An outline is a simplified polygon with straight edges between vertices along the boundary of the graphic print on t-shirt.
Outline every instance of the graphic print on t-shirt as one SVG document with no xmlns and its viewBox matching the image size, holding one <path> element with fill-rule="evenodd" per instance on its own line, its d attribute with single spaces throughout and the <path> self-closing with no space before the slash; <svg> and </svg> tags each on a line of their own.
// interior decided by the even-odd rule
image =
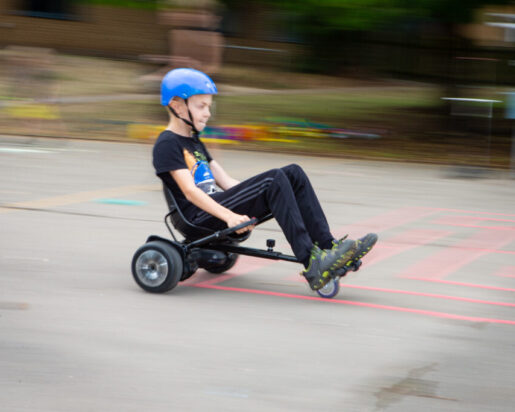
<svg viewBox="0 0 515 412">
<path fill-rule="evenodd" d="M 195 150 L 193 155 L 185 148 L 183 150 L 184 159 L 187 166 L 194 179 L 195 185 L 208 194 L 216 193 L 217 189 L 213 175 L 209 167 L 206 156 L 202 153 Z"/>
</svg>

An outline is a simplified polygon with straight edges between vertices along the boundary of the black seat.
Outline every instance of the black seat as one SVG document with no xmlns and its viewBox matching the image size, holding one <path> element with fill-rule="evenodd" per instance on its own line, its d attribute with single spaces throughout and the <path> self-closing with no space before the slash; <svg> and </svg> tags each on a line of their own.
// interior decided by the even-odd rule
<svg viewBox="0 0 515 412">
<path fill-rule="evenodd" d="M 180 209 L 171 191 L 167 186 L 163 184 L 163 191 L 170 213 L 170 219 L 174 227 L 189 241 L 195 240 L 202 237 L 214 233 L 214 231 L 207 228 L 195 225 L 186 219 L 186 218 Z"/>
<path fill-rule="evenodd" d="M 215 230 L 202 226 L 198 226 L 190 222 L 182 212 L 171 190 L 163 183 L 163 191 L 169 211 L 171 212 L 166 215 L 165 220 L 169 217 L 172 224 L 185 238 L 186 243 L 192 242 L 201 238 L 209 236 L 216 232 Z M 251 232 L 246 232 L 242 233 L 232 233 L 228 235 L 226 239 L 231 243 L 240 243 L 249 238 Z M 259 217 L 257 224 L 260 224 L 274 218 L 270 212 L 269 214 Z M 175 240 L 172 230 L 168 227 L 168 228 Z"/>
<path fill-rule="evenodd" d="M 216 231 L 215 230 L 193 224 L 186 218 L 180 209 L 171 191 L 167 186 L 163 184 L 163 190 L 165 198 L 167 202 L 170 213 L 169 212 L 170 219 L 173 225 L 185 238 L 187 243 L 212 234 Z M 250 232 L 245 232 L 241 234 L 234 233 L 228 236 L 231 241 L 239 243 L 245 240 L 250 236 Z"/>
</svg>

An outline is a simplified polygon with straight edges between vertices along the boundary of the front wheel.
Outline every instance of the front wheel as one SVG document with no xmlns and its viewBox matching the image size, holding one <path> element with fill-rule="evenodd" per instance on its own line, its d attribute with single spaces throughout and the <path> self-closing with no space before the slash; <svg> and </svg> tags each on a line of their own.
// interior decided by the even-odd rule
<svg viewBox="0 0 515 412">
<path fill-rule="evenodd" d="M 322 288 L 316 291 L 317 293 L 320 297 L 329 299 L 332 298 L 338 294 L 339 292 L 340 287 L 339 278 L 334 278 L 336 279 L 333 279 L 329 282 Z"/>
<path fill-rule="evenodd" d="M 134 279 L 141 288 L 152 293 L 163 293 L 172 289 L 176 286 L 182 276 L 183 268 L 183 261 L 181 256 L 175 248 L 167 243 L 162 241 L 151 241 L 140 247 L 133 256 L 131 268 Z"/>
</svg>

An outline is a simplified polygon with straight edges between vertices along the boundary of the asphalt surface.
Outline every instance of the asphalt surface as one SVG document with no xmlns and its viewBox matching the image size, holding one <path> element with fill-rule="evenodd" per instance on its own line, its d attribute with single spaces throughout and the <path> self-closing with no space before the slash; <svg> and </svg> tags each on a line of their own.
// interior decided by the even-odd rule
<svg viewBox="0 0 515 412">
<path fill-rule="evenodd" d="M 331 300 L 320 299 L 301 279 L 298 264 L 243 257 L 226 275 L 212 275 L 200 270 L 186 283 L 163 295 L 147 294 L 134 283 L 130 270 L 132 255 L 150 234 L 168 236 L 162 220 L 167 208 L 150 164 L 150 145 L 3 137 L 0 143 L 0 411 L 316 411 L 513 411 L 515 394 L 515 181 L 500 173 L 482 175 L 482 179 L 463 179 L 450 168 L 305 157 L 212 148 L 213 154 L 235 178 L 244 179 L 266 169 L 297 163 L 307 170 L 336 237 L 349 232 L 352 238 L 373 230 L 379 234 L 378 246 L 365 258 L 362 269 L 343 278 L 340 294 Z M 267 238 L 277 239 L 276 251 L 290 252 L 277 224 L 271 221 L 257 228 L 245 245 L 264 248 Z"/>
</svg>

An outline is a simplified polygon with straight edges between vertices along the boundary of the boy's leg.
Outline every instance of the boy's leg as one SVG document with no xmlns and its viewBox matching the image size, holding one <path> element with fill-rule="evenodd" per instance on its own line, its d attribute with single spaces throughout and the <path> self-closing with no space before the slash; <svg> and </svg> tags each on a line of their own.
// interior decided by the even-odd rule
<svg viewBox="0 0 515 412">
<path fill-rule="evenodd" d="M 214 200 L 236 213 L 245 214 L 251 217 L 261 217 L 271 212 L 281 227 L 296 257 L 307 268 L 301 273 L 308 281 L 312 289 L 319 289 L 329 282 L 335 270 L 355 255 L 355 242 L 343 242 L 336 248 L 322 250 L 313 244 L 312 240 L 304 224 L 292 186 L 284 171 L 280 169 L 274 169 L 249 179 L 223 192 L 216 193 L 211 195 Z M 195 207 L 188 211 L 187 218 L 195 224 L 212 228 L 216 230 L 226 228 L 226 223 Z M 321 216 L 325 219 L 322 212 Z"/>
<path fill-rule="evenodd" d="M 292 164 L 282 168 L 289 180 L 296 197 L 299 208 L 304 220 L 305 225 L 313 241 L 318 242 L 323 249 L 335 248 L 345 250 L 349 241 L 343 239 L 335 242 L 331 233 L 324 213 L 307 175 L 299 165 Z M 341 262 L 343 266 L 350 267 L 358 260 L 362 258 L 370 251 L 377 241 L 378 237 L 375 233 L 370 233 L 355 241 L 352 247 L 353 254 L 350 260 L 347 255 L 342 256 Z"/>
<path fill-rule="evenodd" d="M 273 169 L 248 179 L 224 192 L 213 193 L 211 197 L 225 207 L 239 214 L 244 214 L 250 217 L 261 217 L 271 213 L 280 225 L 286 238 L 290 244 L 294 253 L 298 260 L 306 265 L 308 263 L 313 243 L 305 225 L 289 180 L 281 169 Z M 194 224 L 215 229 L 221 229 L 227 227 L 224 222 L 197 208 L 195 213 L 190 212 L 188 217 Z"/>
<path fill-rule="evenodd" d="M 307 230 L 313 242 L 317 242 L 322 249 L 331 248 L 334 237 L 331 234 L 328 223 L 317 196 L 312 186 L 308 177 L 301 167 L 296 164 L 292 164 L 285 167 L 281 168 L 287 177 L 293 190 L 302 217 Z"/>
</svg>

